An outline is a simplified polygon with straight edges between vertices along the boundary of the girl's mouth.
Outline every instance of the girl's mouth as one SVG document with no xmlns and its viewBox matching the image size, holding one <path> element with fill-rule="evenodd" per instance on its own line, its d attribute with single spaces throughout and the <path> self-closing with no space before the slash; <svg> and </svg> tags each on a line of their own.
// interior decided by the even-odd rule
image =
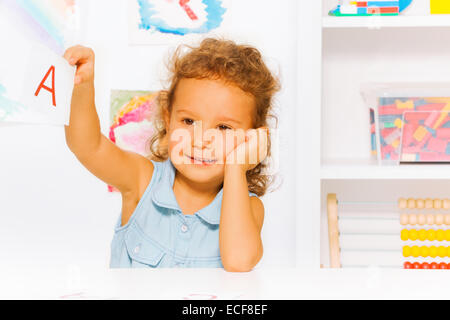
<svg viewBox="0 0 450 320">
<path fill-rule="evenodd" d="M 196 157 L 194 157 L 186 155 L 186 157 L 190 159 L 190 163 L 196 164 L 199 165 L 211 165 L 217 162 L 217 160 L 213 159 L 214 160 L 200 158 Z"/>
</svg>

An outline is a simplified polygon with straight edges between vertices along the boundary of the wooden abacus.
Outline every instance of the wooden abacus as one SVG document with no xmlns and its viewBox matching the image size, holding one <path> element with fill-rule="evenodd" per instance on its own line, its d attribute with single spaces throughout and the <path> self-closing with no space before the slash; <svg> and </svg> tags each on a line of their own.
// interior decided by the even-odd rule
<svg viewBox="0 0 450 320">
<path fill-rule="evenodd" d="M 450 269 L 450 246 L 441 245 L 446 241 L 450 241 L 450 199 L 440 199 L 400 198 L 397 203 L 393 202 L 338 202 L 336 194 L 328 194 L 327 199 L 328 233 L 330 268 L 339 268 L 343 267 L 342 258 L 342 242 L 349 244 L 349 241 L 342 241 L 341 237 L 351 235 L 353 241 L 358 242 L 358 237 L 369 243 L 369 247 L 366 251 L 375 254 L 389 256 L 390 262 L 385 266 L 396 267 L 402 267 L 406 269 Z M 362 215 L 347 219 L 364 219 L 366 225 L 382 220 L 383 228 L 379 228 L 376 233 L 367 234 L 355 232 L 354 229 L 346 234 L 340 230 L 340 213 L 338 207 L 342 205 L 359 205 L 376 207 L 380 205 L 390 206 L 388 213 L 377 219 L 376 214 L 369 218 Z M 355 245 L 351 244 L 348 252 L 365 251 L 360 244 Z M 417 246 L 415 241 L 422 241 L 423 245 Z M 419 261 L 404 261 L 404 258 L 413 259 Z M 419 228 L 415 226 L 429 226 L 426 228 Z M 382 262 L 378 261 L 379 265 L 383 266 Z"/>
</svg>

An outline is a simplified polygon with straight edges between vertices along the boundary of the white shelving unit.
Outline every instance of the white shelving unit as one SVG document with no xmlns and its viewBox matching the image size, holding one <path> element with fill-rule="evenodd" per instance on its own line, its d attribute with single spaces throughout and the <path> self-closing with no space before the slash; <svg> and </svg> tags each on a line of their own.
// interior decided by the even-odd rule
<svg viewBox="0 0 450 320">
<path fill-rule="evenodd" d="M 375 160 L 369 159 L 360 160 L 342 159 L 335 159 L 333 160 L 322 160 L 321 170 L 320 175 L 322 180 L 329 179 L 349 179 L 353 180 L 358 179 L 393 179 L 416 180 L 450 180 L 450 165 L 445 164 L 439 165 L 429 165 L 425 164 L 393 166 L 379 166 Z"/>
<path fill-rule="evenodd" d="M 299 168 L 297 172 L 298 190 L 297 251 L 297 265 L 316 268 L 328 265 L 328 244 L 325 200 L 328 192 L 333 192 L 344 196 L 346 201 L 372 200 L 377 201 L 395 201 L 399 196 L 432 197 L 449 197 L 450 181 L 450 165 L 415 165 L 381 166 L 370 156 L 369 113 L 360 93 L 360 87 L 367 82 L 450 82 L 450 43 L 443 40 L 450 37 L 450 15 L 429 16 L 423 14 L 425 0 L 414 1 L 422 8 L 414 7 L 402 16 L 392 17 L 331 17 L 326 14 L 337 2 L 332 0 L 303 2 L 299 9 L 298 81 L 299 85 L 298 98 L 299 104 L 297 118 L 299 125 L 296 156 Z"/>
<path fill-rule="evenodd" d="M 406 28 L 417 27 L 421 28 L 434 27 L 450 27 L 450 16 L 446 15 L 431 15 L 429 16 L 405 16 L 357 17 L 323 17 L 322 22 L 323 28 L 372 28 L 376 29 L 381 28 L 389 28 L 393 27 L 398 28 Z"/>
</svg>

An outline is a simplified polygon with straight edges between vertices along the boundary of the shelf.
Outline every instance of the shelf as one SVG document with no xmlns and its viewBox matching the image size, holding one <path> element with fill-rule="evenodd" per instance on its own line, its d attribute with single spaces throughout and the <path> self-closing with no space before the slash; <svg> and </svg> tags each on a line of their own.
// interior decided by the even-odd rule
<svg viewBox="0 0 450 320">
<path fill-rule="evenodd" d="M 385 28 L 395 28 L 426 27 L 450 27 L 450 15 L 429 15 L 427 16 L 381 16 L 359 17 L 339 17 L 327 16 L 322 18 L 322 24 L 323 28 L 368 28 L 372 29 Z"/>
<path fill-rule="evenodd" d="M 321 169 L 320 173 L 321 179 L 427 179 L 431 180 L 436 179 L 450 179 L 450 164 L 407 164 L 396 166 L 379 166 L 376 161 L 362 159 L 360 160 L 344 159 L 339 160 L 326 160 L 322 161 Z"/>
</svg>

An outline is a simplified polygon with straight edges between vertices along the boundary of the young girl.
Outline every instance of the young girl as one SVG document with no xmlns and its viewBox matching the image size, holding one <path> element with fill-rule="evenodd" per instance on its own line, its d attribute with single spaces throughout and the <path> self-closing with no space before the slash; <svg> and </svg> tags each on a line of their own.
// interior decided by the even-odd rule
<svg viewBox="0 0 450 320">
<path fill-rule="evenodd" d="M 71 65 L 77 66 L 70 116 L 70 125 L 65 127 L 66 140 L 70 149 L 85 167 L 100 179 L 118 189 L 122 196 L 122 209 L 111 245 L 111 267 L 221 267 L 228 271 L 242 272 L 251 270 L 262 257 L 263 247 L 260 235 L 264 216 L 263 202 L 257 197 L 265 194 L 271 177 L 264 174 L 264 158 L 270 154 L 270 141 L 267 132 L 267 122 L 272 105 L 273 96 L 279 89 L 279 81 L 270 73 L 257 49 L 225 40 L 204 39 L 198 47 L 188 47 L 190 51 L 183 54 L 180 46 L 171 60 L 171 87 L 159 92 L 158 103 L 159 112 L 155 122 L 157 132 L 150 142 L 151 160 L 134 153 L 122 150 L 101 134 L 99 122 L 94 102 L 94 54 L 91 49 L 80 46 L 69 48 L 64 55 Z"/>
</svg>

